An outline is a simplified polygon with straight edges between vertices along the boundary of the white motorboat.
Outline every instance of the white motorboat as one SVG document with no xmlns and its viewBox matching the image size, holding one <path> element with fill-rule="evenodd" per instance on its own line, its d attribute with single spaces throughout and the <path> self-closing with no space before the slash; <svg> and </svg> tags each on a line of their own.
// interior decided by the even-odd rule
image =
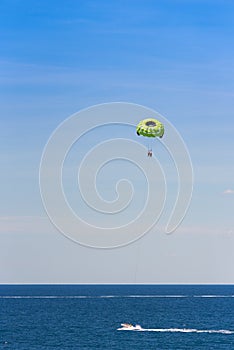
<svg viewBox="0 0 234 350">
<path fill-rule="evenodd" d="M 128 330 L 137 331 L 142 330 L 142 327 L 141 326 L 136 324 L 135 326 L 131 324 L 126 323 L 122 323 L 121 326 L 123 327 L 117 329 L 120 330 Z"/>
</svg>

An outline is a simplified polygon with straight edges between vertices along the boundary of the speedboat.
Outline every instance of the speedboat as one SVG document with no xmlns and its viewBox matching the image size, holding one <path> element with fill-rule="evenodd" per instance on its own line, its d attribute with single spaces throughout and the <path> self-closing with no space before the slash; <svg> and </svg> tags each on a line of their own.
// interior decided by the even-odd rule
<svg viewBox="0 0 234 350">
<path fill-rule="evenodd" d="M 117 329 L 120 330 L 134 330 L 132 331 L 142 330 L 142 327 L 139 325 L 135 325 L 135 326 L 131 324 L 126 323 L 122 323 L 121 326 L 123 327 Z"/>
</svg>

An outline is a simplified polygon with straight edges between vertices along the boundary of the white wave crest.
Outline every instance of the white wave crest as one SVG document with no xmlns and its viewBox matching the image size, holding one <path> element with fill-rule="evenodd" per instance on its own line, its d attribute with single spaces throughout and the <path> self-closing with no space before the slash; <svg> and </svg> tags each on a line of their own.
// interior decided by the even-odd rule
<svg viewBox="0 0 234 350">
<path fill-rule="evenodd" d="M 81 299 L 90 298 L 94 299 L 105 298 L 117 298 L 121 299 L 126 298 L 175 298 L 233 298 L 234 296 L 234 295 L 98 295 L 72 295 L 68 296 L 62 295 L 36 295 L 32 296 L 22 295 L 12 295 L 14 296 L 6 295 L 2 295 L 4 296 L 0 296 L 0 299 Z"/>
</svg>

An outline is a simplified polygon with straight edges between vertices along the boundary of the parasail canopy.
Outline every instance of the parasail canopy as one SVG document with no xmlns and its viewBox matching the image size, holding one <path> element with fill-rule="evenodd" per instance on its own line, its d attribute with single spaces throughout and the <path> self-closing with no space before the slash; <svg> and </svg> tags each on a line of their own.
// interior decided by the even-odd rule
<svg viewBox="0 0 234 350">
<path fill-rule="evenodd" d="M 141 121 L 139 123 L 136 128 L 137 135 L 141 135 L 145 137 L 158 137 L 162 138 L 164 134 L 164 125 L 160 122 L 157 120 L 152 118 L 148 118 Z"/>
</svg>

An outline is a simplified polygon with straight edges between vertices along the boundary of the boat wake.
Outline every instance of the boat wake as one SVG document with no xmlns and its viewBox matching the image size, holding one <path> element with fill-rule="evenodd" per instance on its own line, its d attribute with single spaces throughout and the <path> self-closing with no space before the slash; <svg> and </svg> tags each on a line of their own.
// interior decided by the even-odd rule
<svg viewBox="0 0 234 350">
<path fill-rule="evenodd" d="M 126 326 L 122 325 L 122 328 L 118 328 L 117 330 L 125 331 L 129 331 L 148 332 L 162 332 L 167 333 L 165 332 L 178 333 L 197 333 L 222 334 L 231 335 L 229 334 L 234 334 L 234 330 L 227 330 L 223 329 L 217 330 L 204 330 L 185 328 L 142 328 L 142 327 L 138 325 L 134 326 L 130 325 Z"/>
</svg>

